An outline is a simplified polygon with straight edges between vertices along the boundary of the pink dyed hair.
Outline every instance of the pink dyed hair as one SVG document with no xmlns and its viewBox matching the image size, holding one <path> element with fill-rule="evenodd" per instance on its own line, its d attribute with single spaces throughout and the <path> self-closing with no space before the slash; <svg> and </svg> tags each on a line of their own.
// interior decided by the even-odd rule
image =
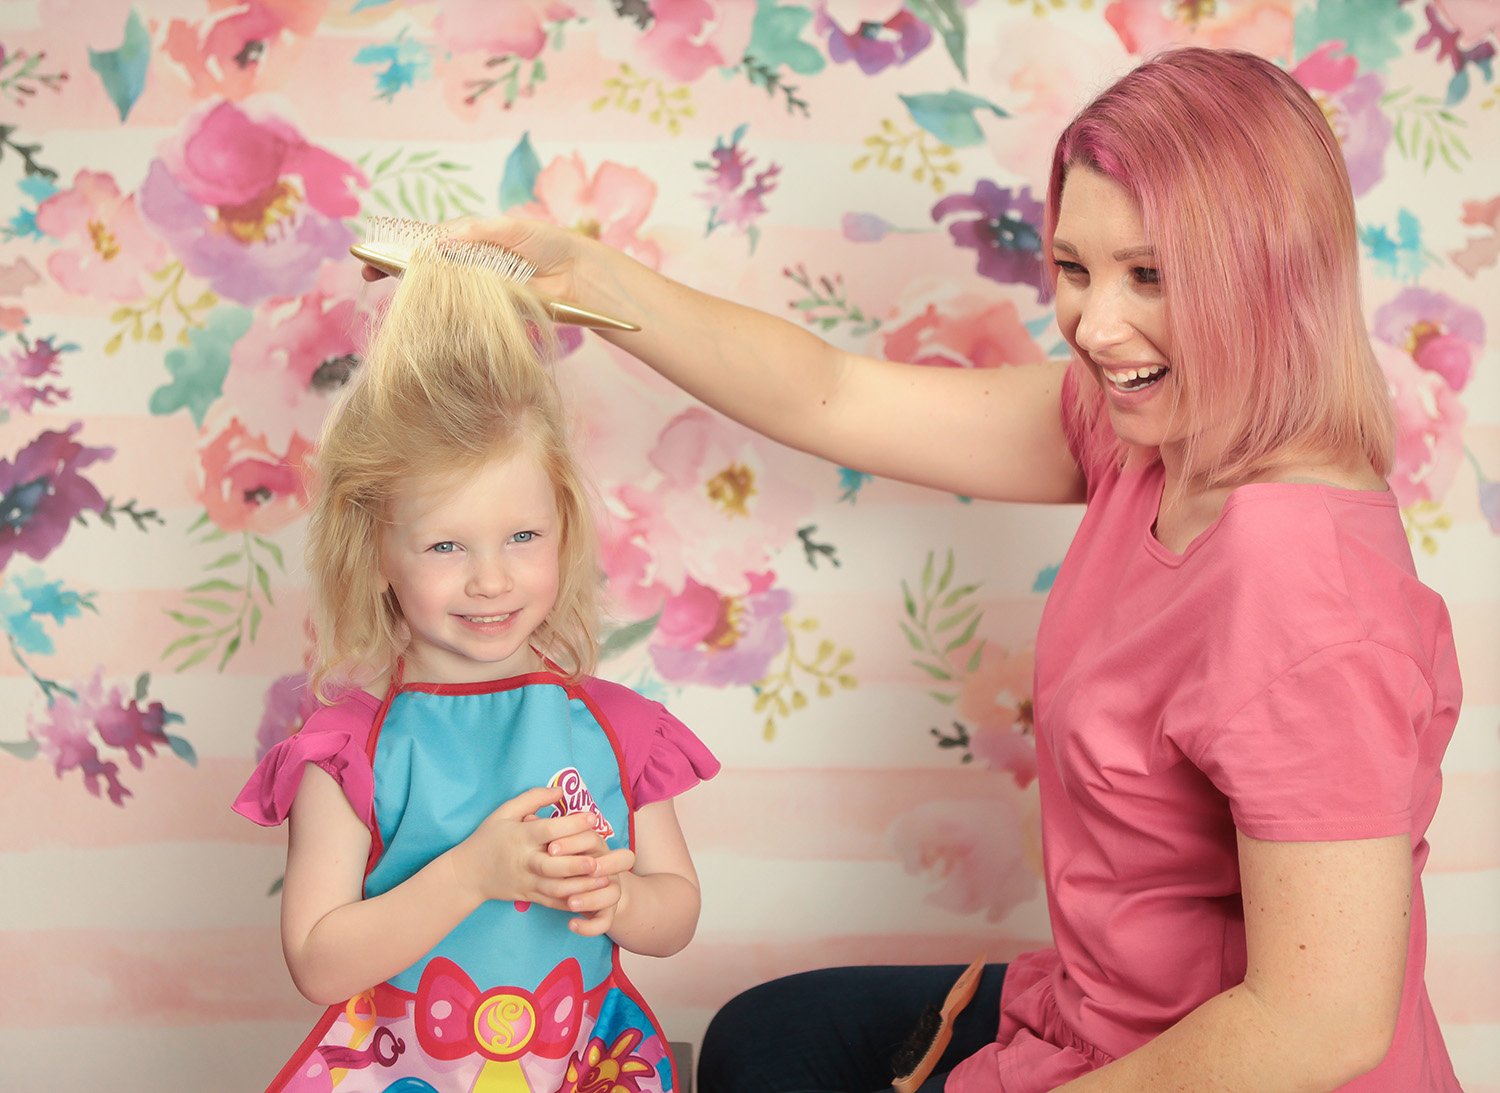
<svg viewBox="0 0 1500 1093">
<path fill-rule="evenodd" d="M 1085 166 L 1113 180 L 1134 197 L 1159 265 L 1179 393 L 1178 410 L 1190 433 L 1185 452 L 1187 476 L 1211 486 L 1234 485 L 1260 472 L 1308 458 L 1343 459 L 1362 454 L 1383 477 L 1390 469 L 1395 435 L 1390 396 L 1370 344 L 1361 308 L 1354 203 L 1339 143 L 1316 102 L 1296 81 L 1269 61 L 1240 51 L 1185 48 L 1162 53 L 1128 73 L 1087 105 L 1062 133 L 1055 148 L 1048 191 L 1044 243 L 1049 258 L 1068 171 Z M 1082 418 L 1091 428 L 1110 430 L 1101 392 L 1091 378 L 1079 377 Z M 1210 424 L 1216 441 L 1211 447 L 1200 442 Z M 1058 268 L 1048 261 L 1054 287 Z"/>
</svg>

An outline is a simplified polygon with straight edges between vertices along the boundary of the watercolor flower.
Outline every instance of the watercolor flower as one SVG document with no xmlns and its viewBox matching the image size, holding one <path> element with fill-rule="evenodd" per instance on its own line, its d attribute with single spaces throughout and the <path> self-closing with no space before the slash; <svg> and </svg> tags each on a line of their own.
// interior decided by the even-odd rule
<svg viewBox="0 0 1500 1093">
<path fill-rule="evenodd" d="M 694 83 L 711 69 L 738 67 L 750 45 L 756 6 L 737 0 L 653 0 L 651 5 L 652 23 L 635 44 L 639 54 L 667 77 L 682 83 Z"/>
<path fill-rule="evenodd" d="M 921 296 L 903 305 L 904 316 L 888 322 L 881 334 L 883 356 L 891 360 L 942 367 L 987 368 L 1042 361 L 1046 355 L 1021 322 L 1017 308 L 1012 302 L 974 293 L 951 294 L 941 289 Z"/>
<path fill-rule="evenodd" d="M 123 807 L 125 798 L 133 795 L 118 779 L 119 768 L 116 762 L 103 760 L 91 737 L 92 724 L 84 703 L 59 693 L 47 707 L 41 719 L 31 718 L 28 733 L 38 744 L 40 753 L 52 766 L 58 778 L 73 770 L 79 770 L 89 794 L 99 797 L 102 789 L 114 804 Z"/>
<path fill-rule="evenodd" d="M 1010 796 L 998 795 L 928 802 L 899 816 L 889 830 L 893 847 L 907 873 L 926 876 L 936 883 L 927 900 L 934 905 L 959 914 L 981 914 L 988 922 L 999 922 L 1017 906 L 1035 895 L 1038 880 L 1027 859 L 1022 816 Z"/>
<path fill-rule="evenodd" d="M 766 677 L 773 659 L 785 648 L 787 638 L 783 618 L 793 602 L 790 592 L 773 587 L 773 573 L 749 574 L 749 591 L 739 595 L 726 595 L 690 579 L 683 591 L 665 601 L 657 627 L 652 633 L 649 651 L 658 675 L 671 684 L 697 684 L 718 687 L 749 685 Z"/>
<path fill-rule="evenodd" d="M 782 167 L 774 162 L 751 176 L 751 167 L 756 161 L 740 144 L 748 126 L 740 125 L 726 144 L 721 137 L 716 139 L 710 162 L 697 162 L 694 166 L 709 172 L 706 189 L 696 195 L 710 206 L 706 235 L 722 225 L 728 225 L 741 233 L 750 235 L 753 246 L 759 232 L 754 223 L 766 210 L 763 198 L 776 189 L 776 179 Z"/>
<path fill-rule="evenodd" d="M 1500 260 L 1500 194 L 1487 200 L 1466 201 L 1463 205 L 1460 223 L 1466 226 L 1487 229 L 1484 233 L 1469 238 L 1461 250 L 1450 253 L 1450 259 L 1472 279 L 1483 269 L 1494 267 Z"/>
<path fill-rule="evenodd" d="M 280 86 L 290 73 L 306 41 L 316 29 L 328 5 L 327 0 L 209 0 L 210 17 L 202 21 L 175 19 L 169 23 L 162 47 L 164 54 L 174 60 L 189 80 L 194 98 L 220 97 L 237 101 L 259 90 Z"/>
<path fill-rule="evenodd" d="M 99 490 L 80 473 L 82 469 L 114 455 L 112 448 L 82 446 L 72 438 L 83 425 L 75 422 L 62 432 L 48 430 L 37 437 L 18 453 L 14 461 L 0 459 L 0 570 L 6 566 L 16 552 L 40 561 L 60 545 L 76 517 L 84 511 L 103 512 L 107 506 Z"/>
<path fill-rule="evenodd" d="M 1463 459 L 1462 430 L 1467 411 L 1450 385 L 1440 374 L 1421 368 L 1411 356 L 1379 340 L 1372 343 L 1389 385 L 1394 404 L 1397 433 L 1394 464 L 1388 480 L 1403 508 L 1421 500 L 1440 501 L 1450 488 Z"/>
<path fill-rule="evenodd" d="M 191 115 L 178 135 L 164 143 L 140 191 L 141 210 L 168 241 L 190 273 L 206 278 L 216 293 L 249 306 L 275 295 L 299 295 L 311 289 L 323 260 L 342 256 L 355 236 L 341 218 L 357 215 L 360 203 L 352 187 L 367 184 L 358 167 L 307 142 L 295 128 L 271 114 L 223 101 Z"/>
<path fill-rule="evenodd" d="M 252 433 L 236 418 L 228 423 L 199 453 L 201 478 L 196 494 L 214 525 L 225 531 L 251 531 L 264 534 L 280 529 L 298 518 L 308 502 L 304 471 L 313 444 L 294 433 L 288 446 L 279 452 L 270 447 L 264 435 Z"/>
<path fill-rule="evenodd" d="M 17 333 L 23 329 L 28 319 L 26 310 L 18 304 L 6 304 L 2 301 L 8 297 L 19 297 L 24 290 L 40 282 L 41 278 L 33 266 L 22 257 L 9 264 L 0 264 L 0 332 Z"/>
<path fill-rule="evenodd" d="M 622 513 L 606 510 L 599 519 L 600 560 L 610 600 L 611 615 L 629 621 L 648 619 L 659 611 L 669 591 L 656 578 L 653 550 L 652 525 L 649 520 L 629 511 Z"/>
<path fill-rule="evenodd" d="M 61 581 L 48 581 L 40 567 L 32 567 L 29 572 L 9 572 L 5 583 L 0 586 L 0 626 L 22 652 L 50 655 L 55 652 L 55 643 L 47 628 L 48 621 L 55 626 L 63 625 L 68 619 L 78 617 L 84 608 L 97 612 L 92 594 L 81 593 L 64 588 Z"/>
<path fill-rule="evenodd" d="M 256 757 L 257 762 L 276 744 L 297 732 L 319 705 L 312 691 L 306 671 L 279 676 L 266 691 L 262 717 L 256 733 Z"/>
<path fill-rule="evenodd" d="M 1500 32 L 1500 21 L 1496 18 L 1492 5 L 1459 0 L 1426 4 L 1424 11 L 1429 25 L 1412 48 L 1419 52 L 1431 45 L 1436 45 L 1436 59 L 1450 62 L 1457 76 L 1462 76 L 1468 64 L 1475 64 L 1488 71 L 1496 52 L 1495 43 L 1483 40 Z"/>
<path fill-rule="evenodd" d="M 654 269 L 660 265 L 661 253 L 658 245 L 640 237 L 639 230 L 652 209 L 658 192 L 655 184 L 644 172 L 607 161 L 590 174 L 581 156 L 576 154 L 557 158 L 538 172 L 534 185 L 535 200 L 510 211 L 514 216 L 543 220 L 572 229 L 628 253 Z"/>
<path fill-rule="evenodd" d="M 1393 124 L 1379 108 L 1383 89 L 1379 77 L 1372 73 L 1359 74 L 1358 60 L 1352 56 L 1338 56 L 1345 49 L 1342 42 L 1328 42 L 1297 64 L 1291 73 L 1309 92 L 1320 107 L 1339 141 L 1354 194 L 1360 197 L 1384 176 L 1384 159 L 1393 131 Z"/>
<path fill-rule="evenodd" d="M 166 262 L 170 253 L 165 245 L 142 220 L 134 195 L 122 195 L 115 180 L 106 173 L 79 170 L 71 188 L 57 192 L 40 203 L 34 216 L 39 230 L 65 244 L 48 258 L 47 267 L 56 283 L 72 294 L 122 301 L 138 300 L 143 294 L 143 278 Z"/>
<path fill-rule="evenodd" d="M 894 65 L 903 65 L 925 50 L 932 41 L 932 28 L 903 8 L 902 4 L 882 1 L 877 3 L 846 4 L 820 3 L 814 23 L 816 34 L 826 35 L 829 58 L 836 63 L 854 62 L 865 75 L 874 75 Z"/>
<path fill-rule="evenodd" d="M 1190 0 L 1182 3 L 1164 4 L 1157 0 L 1115 0 L 1104 9 L 1105 18 L 1129 53 L 1137 55 L 1151 53 L 1172 45 L 1195 45 L 1213 48 L 1237 48 L 1272 58 L 1284 57 L 1289 53 L 1293 38 L 1293 17 L 1288 5 L 1281 0 L 1259 0 L 1223 6 L 1210 0 Z"/>
<path fill-rule="evenodd" d="M 40 339 L 33 343 L 22 337 L 19 348 L 0 354 L 0 412 L 8 409 L 29 412 L 37 404 L 48 406 L 55 405 L 70 394 L 67 390 L 44 382 L 45 377 L 58 375 L 62 351 L 76 347 L 69 345 L 55 347 L 51 337 Z"/>
<path fill-rule="evenodd" d="M 972 195 L 953 194 L 943 198 L 932 207 L 932 219 L 938 223 L 950 215 L 973 214 L 973 218 L 957 219 L 947 226 L 956 246 L 978 251 L 978 273 L 1001 283 L 1031 284 L 1041 297 L 1046 284 L 1041 252 L 1040 227 L 1043 221 L 1043 205 L 1033 197 L 1030 188 L 1024 186 L 1014 192 L 983 178 L 977 183 Z"/>
<path fill-rule="evenodd" d="M 957 703 L 958 712 L 970 725 L 970 753 L 991 769 L 1009 774 L 1021 788 L 1033 782 L 1037 772 L 1032 705 L 1032 685 L 1034 658 L 1031 650 L 1012 653 L 991 643 L 984 646 L 977 668 L 965 678 Z"/>
<path fill-rule="evenodd" d="M 592 1037 L 583 1050 L 572 1055 L 567 1066 L 559 1093 L 641 1093 L 640 1080 L 655 1074 L 656 1068 L 646 1059 L 633 1053 L 643 1037 L 640 1029 L 629 1029 L 622 1033 L 607 1050 L 602 1038 Z"/>
<path fill-rule="evenodd" d="M 229 367 L 223 383 L 223 396 L 247 430 L 260 434 L 270 446 L 284 451 L 296 436 L 315 438 L 332 403 L 358 367 L 358 306 L 350 291 L 358 291 L 344 264 L 327 263 L 315 289 L 299 298 L 276 298 L 259 308 L 249 329 L 231 344 Z"/>
<path fill-rule="evenodd" d="M 725 595 L 744 595 L 752 592 L 752 575 L 767 570 L 772 555 L 795 537 L 798 521 L 811 505 L 811 493 L 786 476 L 774 473 L 755 435 L 696 407 L 676 415 L 662 431 L 648 458 L 661 479 L 650 490 L 628 482 L 616 488 L 615 499 L 649 528 L 655 582 L 675 594 L 687 587 L 688 577 Z"/>
<path fill-rule="evenodd" d="M 505 3 L 496 3 L 492 0 L 445 0 L 433 24 L 435 44 L 452 53 L 479 52 L 487 56 L 513 56 L 528 60 L 536 58 L 548 43 L 548 25 L 579 18 L 578 5 L 557 0 L 509 0 Z"/>
<path fill-rule="evenodd" d="M 1377 308 L 1372 326 L 1375 337 L 1408 353 L 1420 367 L 1439 374 L 1454 391 L 1462 390 L 1472 374 L 1474 356 L 1484 349 L 1485 325 L 1478 311 L 1443 294 L 1418 287 L 1407 287 L 1395 299 Z"/>
</svg>

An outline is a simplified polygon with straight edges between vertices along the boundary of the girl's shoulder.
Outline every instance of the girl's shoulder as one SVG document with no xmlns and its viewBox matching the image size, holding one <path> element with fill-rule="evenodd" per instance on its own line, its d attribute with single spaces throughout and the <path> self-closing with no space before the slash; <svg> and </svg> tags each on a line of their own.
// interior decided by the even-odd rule
<svg viewBox="0 0 1500 1093">
<path fill-rule="evenodd" d="M 362 742 L 367 739 L 383 702 L 380 698 L 363 689 L 352 688 L 335 694 L 329 702 L 320 706 L 310 714 L 298 734 L 307 735 L 322 733 L 343 733 Z"/>
<path fill-rule="evenodd" d="M 674 796 L 717 774 L 720 764 L 705 744 L 687 726 L 660 703 L 619 684 L 587 676 L 579 684 L 586 699 L 619 744 L 625 760 L 625 774 L 633 790 L 635 807 Z"/>
</svg>

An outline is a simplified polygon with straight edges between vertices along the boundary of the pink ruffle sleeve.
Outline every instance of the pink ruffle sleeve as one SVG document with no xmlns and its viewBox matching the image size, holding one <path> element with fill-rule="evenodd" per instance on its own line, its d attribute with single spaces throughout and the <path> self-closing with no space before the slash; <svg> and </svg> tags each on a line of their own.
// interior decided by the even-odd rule
<svg viewBox="0 0 1500 1093">
<path fill-rule="evenodd" d="M 232 805 L 234 811 L 262 826 L 276 826 L 286 819 L 308 763 L 315 764 L 329 774 L 340 786 L 357 816 L 368 825 L 373 815 L 373 772 L 365 749 L 379 701 L 362 692 L 354 692 L 336 704 L 316 710 L 297 733 L 273 746 L 265 755 Z"/>
<path fill-rule="evenodd" d="M 585 685 L 586 693 L 608 720 L 623 750 L 635 808 L 674 797 L 717 774 L 721 765 L 704 743 L 684 724 L 659 703 L 645 698 L 622 686 L 591 678 Z"/>
</svg>

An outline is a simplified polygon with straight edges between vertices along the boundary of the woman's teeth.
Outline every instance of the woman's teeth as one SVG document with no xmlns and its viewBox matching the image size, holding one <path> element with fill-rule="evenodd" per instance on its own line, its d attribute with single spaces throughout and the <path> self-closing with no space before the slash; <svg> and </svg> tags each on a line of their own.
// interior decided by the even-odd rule
<svg viewBox="0 0 1500 1093">
<path fill-rule="evenodd" d="M 1142 389 L 1163 376 L 1169 369 L 1164 365 L 1151 365 L 1146 367 L 1120 370 L 1103 370 L 1104 377 L 1114 386 L 1123 391 L 1133 391 Z"/>
</svg>

